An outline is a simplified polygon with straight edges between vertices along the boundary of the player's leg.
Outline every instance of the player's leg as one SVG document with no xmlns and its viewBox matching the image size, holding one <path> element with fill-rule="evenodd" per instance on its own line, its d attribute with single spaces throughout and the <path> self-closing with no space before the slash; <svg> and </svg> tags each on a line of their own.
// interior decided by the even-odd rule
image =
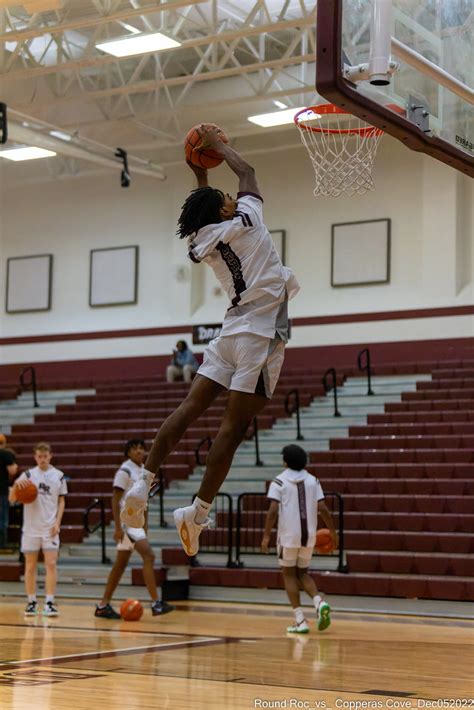
<svg viewBox="0 0 474 710">
<path fill-rule="evenodd" d="M 121 519 L 124 524 L 136 528 L 141 528 L 144 524 L 144 514 L 148 498 L 148 493 L 154 476 L 167 456 L 171 453 L 187 429 L 212 403 L 216 398 L 226 388 L 217 382 L 198 374 L 195 378 L 186 398 L 170 416 L 163 423 L 154 441 L 145 465 L 144 481 L 137 481 L 124 496 L 124 505 L 121 512 Z"/>
<path fill-rule="evenodd" d="M 156 474 L 164 460 L 174 449 L 189 426 L 209 407 L 219 394 L 223 392 L 225 388 L 219 383 L 197 373 L 187 396 L 174 412 L 164 421 L 154 441 L 145 465 L 146 470 Z"/>
<path fill-rule="evenodd" d="M 294 548 L 282 548 L 279 553 L 279 563 L 282 571 L 285 589 L 295 617 L 295 623 L 287 628 L 288 633 L 309 633 L 309 628 L 300 605 L 300 591 L 298 575 L 296 564 L 296 556 Z"/>
<path fill-rule="evenodd" d="M 324 601 L 319 593 L 316 585 L 313 579 L 308 572 L 308 560 L 306 555 L 304 556 L 299 556 L 297 562 L 297 574 L 300 585 L 311 598 L 313 602 L 318 619 L 318 630 L 321 631 L 329 627 L 331 622 L 330 615 L 330 607 L 328 603 Z"/>
<path fill-rule="evenodd" d="M 143 577 L 152 602 L 152 614 L 155 616 L 162 615 L 173 610 L 175 608 L 165 602 L 160 602 L 158 598 L 158 593 L 156 584 L 154 567 L 155 557 L 154 553 L 147 538 L 143 538 L 135 543 L 135 548 L 142 558 L 143 562 Z"/>
<path fill-rule="evenodd" d="M 108 577 L 105 590 L 100 604 L 96 606 L 95 615 L 100 618 L 117 619 L 121 618 L 119 614 L 112 608 L 111 601 L 114 593 L 124 573 L 130 559 L 133 549 L 133 544 L 127 539 L 124 544 L 124 539 L 119 545 L 126 545 L 129 549 L 118 549 L 116 559 Z M 124 538 L 128 536 L 124 535 Z"/>
<path fill-rule="evenodd" d="M 263 409 L 268 401 L 264 395 L 230 391 L 228 402 L 220 428 L 207 457 L 206 468 L 197 496 L 202 500 L 211 503 L 217 494 L 229 471 L 237 448 L 242 442 L 249 427 L 253 420 Z"/>
<path fill-rule="evenodd" d="M 277 382 L 284 356 L 284 343 L 280 340 L 274 340 L 249 333 L 217 338 L 213 343 L 209 356 L 199 370 L 222 383 L 231 371 L 230 391 L 228 401 L 221 425 L 207 458 L 206 471 L 193 505 L 174 511 L 174 517 L 184 550 L 190 556 L 196 555 L 199 548 L 199 537 L 203 528 L 209 524 L 208 514 L 213 500 L 220 488 L 230 469 L 236 449 L 242 441 L 248 428 L 254 417 L 260 413 L 272 395 Z"/>
<path fill-rule="evenodd" d="M 43 546 L 43 552 L 46 571 L 46 575 L 45 586 L 46 596 L 43 613 L 48 616 L 58 616 L 58 611 L 55 602 L 55 598 L 57 583 L 57 569 L 58 549 L 45 549 Z"/>
<path fill-rule="evenodd" d="M 174 510 L 174 518 L 186 554 L 193 556 L 197 554 L 199 547 L 198 540 L 203 528 L 209 524 L 208 514 L 213 500 L 218 492 L 230 469 L 236 450 L 242 441 L 249 426 L 253 419 L 264 407 L 268 400 L 260 395 L 231 391 L 221 425 L 207 457 L 206 470 L 193 505 Z"/>
<path fill-rule="evenodd" d="M 28 602 L 25 611 L 25 616 L 32 616 L 37 614 L 38 608 L 36 594 L 36 583 L 38 559 L 39 550 L 27 551 L 23 545 L 24 537 L 23 535 L 22 544 L 22 551 L 24 555 L 25 562 L 24 581 L 26 594 L 28 598 Z"/>
</svg>

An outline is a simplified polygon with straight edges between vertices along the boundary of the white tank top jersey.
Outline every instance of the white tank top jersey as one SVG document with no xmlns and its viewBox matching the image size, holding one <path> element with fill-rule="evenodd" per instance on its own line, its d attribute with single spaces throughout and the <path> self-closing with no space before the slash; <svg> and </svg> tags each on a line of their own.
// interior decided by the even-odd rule
<svg viewBox="0 0 474 710">
<path fill-rule="evenodd" d="M 278 535 L 278 546 L 295 548 L 304 547 L 313 547 L 316 539 L 317 521 L 317 504 L 325 497 L 319 480 L 305 470 L 297 471 L 286 469 L 271 482 L 267 495 L 268 499 L 279 501 Z"/>
<path fill-rule="evenodd" d="M 283 266 L 270 234 L 263 221 L 263 199 L 254 193 L 238 193 L 237 210 L 233 219 L 205 226 L 188 240 L 188 256 L 195 264 L 203 261 L 212 267 L 217 278 L 231 301 L 224 320 L 221 337 L 244 332 L 252 333 L 273 339 L 277 337 L 287 343 L 288 337 L 287 301 L 298 293 L 299 285 L 292 271 Z"/>
<path fill-rule="evenodd" d="M 113 487 L 117 487 L 127 492 L 132 485 L 143 476 L 144 469 L 143 465 L 139 466 L 129 459 L 122 463 L 120 467 L 115 474 L 113 483 Z M 123 495 L 120 504 L 121 509 L 123 509 L 125 503 Z"/>
<path fill-rule="evenodd" d="M 21 474 L 19 480 L 31 480 L 38 489 L 38 495 L 35 501 L 23 506 L 23 521 L 22 530 L 26 535 L 39 537 L 50 534 L 51 529 L 55 523 L 57 514 L 59 497 L 67 495 L 68 491 L 65 475 L 61 470 L 51 466 L 47 471 L 42 471 L 38 466 Z"/>
</svg>

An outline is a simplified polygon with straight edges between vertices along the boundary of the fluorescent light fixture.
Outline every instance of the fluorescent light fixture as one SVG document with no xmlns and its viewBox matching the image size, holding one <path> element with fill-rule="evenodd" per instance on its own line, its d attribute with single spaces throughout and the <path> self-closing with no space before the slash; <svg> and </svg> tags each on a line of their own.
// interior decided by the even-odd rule
<svg viewBox="0 0 474 710">
<path fill-rule="evenodd" d="M 280 109 L 286 109 L 287 107 L 288 106 L 284 103 L 278 100 L 274 100 L 273 102 L 275 106 Z"/>
<path fill-rule="evenodd" d="M 296 113 L 305 107 L 299 107 L 257 115 L 247 117 L 249 121 L 263 127 L 270 127 L 280 125 L 289 124 L 293 122 L 293 119 Z"/>
<path fill-rule="evenodd" d="M 13 161 L 18 162 L 22 161 L 33 160 L 56 156 L 55 152 L 36 147 L 25 147 L 21 148 L 17 148 L 0 151 L 0 158 L 4 158 Z"/>
<path fill-rule="evenodd" d="M 149 52 L 153 52 L 180 46 L 180 43 L 158 32 L 150 34 L 137 34 L 121 38 L 116 40 L 112 40 L 97 44 L 97 48 L 116 57 L 122 57 L 141 54 Z"/>
<path fill-rule="evenodd" d="M 52 136 L 61 140 L 70 142 L 72 140 L 72 136 L 70 134 L 60 131 L 52 130 L 48 133 Z"/>
</svg>

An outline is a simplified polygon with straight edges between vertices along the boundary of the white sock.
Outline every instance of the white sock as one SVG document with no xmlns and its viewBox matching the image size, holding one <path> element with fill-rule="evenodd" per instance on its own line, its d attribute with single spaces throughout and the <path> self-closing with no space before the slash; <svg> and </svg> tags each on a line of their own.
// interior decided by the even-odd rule
<svg viewBox="0 0 474 710">
<path fill-rule="evenodd" d="M 32 594 L 34 595 L 28 595 L 28 603 L 38 602 L 37 601 L 37 599 L 36 594 Z"/>
<path fill-rule="evenodd" d="M 295 616 L 296 624 L 301 624 L 305 619 L 304 613 L 302 609 L 303 608 L 297 607 L 299 608 L 294 608 L 294 612 Z"/>
<path fill-rule="evenodd" d="M 316 595 L 313 599 L 314 606 L 317 612 L 319 609 L 319 605 L 321 604 L 322 600 L 321 596 L 320 595 Z"/>
<path fill-rule="evenodd" d="M 196 511 L 195 518 L 195 522 L 198 524 L 202 524 L 206 519 L 210 510 L 212 503 L 208 503 L 197 497 L 196 497 L 194 501 L 193 505 Z"/>
<path fill-rule="evenodd" d="M 54 603 L 54 595 L 47 595 L 46 598 L 46 603 Z"/>
</svg>

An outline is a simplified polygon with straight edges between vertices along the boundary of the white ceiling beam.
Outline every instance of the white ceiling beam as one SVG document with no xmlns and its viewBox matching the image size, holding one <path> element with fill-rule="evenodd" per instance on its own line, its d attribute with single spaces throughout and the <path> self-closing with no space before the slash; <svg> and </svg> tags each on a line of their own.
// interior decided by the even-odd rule
<svg viewBox="0 0 474 710">
<path fill-rule="evenodd" d="M 236 39 L 259 35 L 263 33 L 273 34 L 277 32 L 299 28 L 314 26 L 314 16 L 303 19 L 298 19 L 251 27 L 247 27 L 189 40 L 184 40 L 179 48 L 161 51 L 160 56 L 170 52 L 178 53 L 182 50 L 210 44 L 217 42 L 229 42 Z M 130 57 L 124 58 L 118 58 L 111 56 L 92 56 L 60 64 L 35 68 L 29 70 L 13 71 L 1 76 L 2 82 L 23 80 L 55 73 L 87 68 L 88 67 L 100 67 L 111 64 L 124 59 L 130 60 Z M 139 56 L 142 57 L 149 54 L 156 54 L 156 52 L 150 52 Z"/>
<path fill-rule="evenodd" d="M 124 94 L 130 94 L 147 93 L 158 88 L 184 85 L 189 81 L 195 82 L 208 81 L 252 73 L 264 69 L 275 69 L 314 61 L 314 55 L 312 54 L 301 55 L 262 62 L 204 73 L 196 76 L 182 76 L 165 79 L 147 81 L 143 81 L 131 86 L 120 87 L 83 93 L 79 96 L 49 100 L 46 105 L 35 103 L 35 110 L 44 106 L 51 108 L 76 101 L 94 101 L 113 96 L 120 96 Z M 237 97 L 236 102 L 240 101 Z"/>
<path fill-rule="evenodd" d="M 6 32 L 0 34 L 0 41 L 17 42 L 24 41 L 47 34 L 55 34 L 62 33 L 69 30 L 76 30 L 120 21 L 128 18 L 157 13 L 172 11 L 178 8 L 208 2 L 208 0 L 175 0 L 172 2 L 156 3 L 135 9 L 131 7 L 118 12 L 107 15 L 96 15 L 55 25 L 45 25 L 41 27 L 36 27 L 32 29 Z"/>
<path fill-rule="evenodd" d="M 122 161 L 91 150 L 71 142 L 63 141 L 53 137 L 46 133 L 32 130 L 14 122 L 10 122 L 9 131 L 11 140 L 15 141 L 22 144 L 32 145 L 56 152 L 61 155 L 98 164 L 102 166 L 109 167 L 117 170 L 123 167 Z M 131 170 L 136 173 L 161 180 L 166 180 L 166 175 L 161 167 L 152 163 L 144 164 L 144 161 L 140 159 L 138 164 L 133 164 L 134 156 L 129 156 Z M 103 147 L 110 150 L 107 146 Z"/>
</svg>

